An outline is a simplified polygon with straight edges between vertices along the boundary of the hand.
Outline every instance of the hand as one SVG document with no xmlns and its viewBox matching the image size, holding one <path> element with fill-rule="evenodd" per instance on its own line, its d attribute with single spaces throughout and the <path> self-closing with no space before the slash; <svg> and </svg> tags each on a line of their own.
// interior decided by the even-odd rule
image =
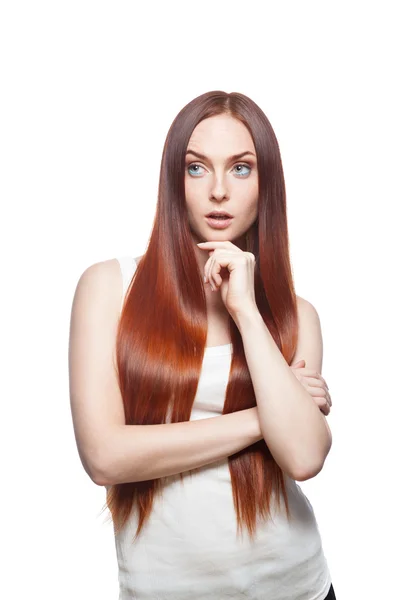
<svg viewBox="0 0 399 600">
<path fill-rule="evenodd" d="M 290 366 L 290 367 L 297 378 L 309 393 L 312 396 L 322 412 L 327 416 L 329 414 L 332 403 L 330 394 L 328 390 L 328 386 L 324 378 L 314 370 L 304 368 L 306 363 L 304 359 L 302 359 Z"/>
<path fill-rule="evenodd" d="M 230 241 L 209 241 L 198 244 L 200 249 L 208 250 L 209 258 L 204 267 L 205 283 L 209 282 L 214 291 L 218 291 L 220 289 L 222 300 L 231 316 L 236 316 L 240 311 L 258 309 L 256 304 L 254 288 L 254 273 L 255 257 L 252 253 L 243 251 Z"/>
</svg>

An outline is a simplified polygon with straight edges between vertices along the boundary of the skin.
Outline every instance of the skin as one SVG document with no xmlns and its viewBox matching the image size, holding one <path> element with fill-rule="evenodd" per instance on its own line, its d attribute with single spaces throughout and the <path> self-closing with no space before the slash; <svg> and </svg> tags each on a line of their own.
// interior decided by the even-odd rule
<svg viewBox="0 0 399 600">
<path fill-rule="evenodd" d="M 243 250 L 245 234 L 255 222 L 258 214 L 258 198 L 259 192 L 256 153 L 251 135 L 242 122 L 227 114 L 223 114 L 206 119 L 200 122 L 194 130 L 186 147 L 185 186 L 186 203 L 194 250 L 202 274 L 210 254 L 198 248 L 197 243 L 208 241 L 230 241 Z M 205 286 L 208 315 L 208 338 L 207 345 L 217 345 L 230 342 L 228 330 L 228 314 L 219 293 L 212 294 L 209 282 Z M 292 371 L 315 400 L 325 414 L 329 414 L 332 403 L 327 384 L 321 375 L 305 368 L 306 362 L 301 359 L 292 364 Z M 227 229 L 219 230 L 214 229 L 206 222 L 205 215 L 214 209 L 227 211 L 235 217 Z M 235 154 L 240 154 L 247 150 L 253 153 L 234 160 L 229 157 Z M 201 159 L 188 152 L 193 150 L 206 156 L 206 159 Z M 302 313 L 302 299 L 299 299 L 299 309 Z M 325 392 L 321 394 L 320 385 Z"/>
<path fill-rule="evenodd" d="M 116 374 L 114 356 L 115 336 L 121 309 L 121 272 L 115 258 L 87 268 L 79 280 L 72 307 L 70 338 L 70 389 L 75 431 L 80 455 L 86 471 L 98 485 L 105 486 L 177 474 L 225 458 L 264 438 L 280 466 L 299 481 L 311 477 L 320 470 L 331 445 L 331 433 L 325 421 L 321 421 L 311 401 L 311 392 L 303 394 L 305 375 L 324 387 L 325 383 L 320 374 L 322 361 L 322 340 L 319 319 L 313 306 L 299 297 L 300 334 L 294 362 L 304 358 L 309 369 L 289 369 L 260 315 L 255 312 L 244 316 L 242 323 L 238 323 L 257 400 L 257 407 L 210 419 L 201 419 L 193 423 L 175 423 L 170 433 L 170 424 L 144 427 L 137 426 L 133 436 L 130 425 L 126 428 L 124 409 Z M 194 162 L 201 164 L 200 175 L 185 173 L 186 197 L 194 251 L 202 273 L 209 255 L 195 244 L 200 241 L 230 241 L 242 250 L 245 233 L 256 220 L 258 207 L 258 176 L 255 157 L 243 157 L 233 163 L 227 160 L 232 154 L 254 149 L 250 134 L 242 124 L 225 114 L 202 121 L 193 132 L 189 147 L 208 155 L 204 162 L 190 156 L 187 167 Z M 208 313 L 208 347 L 230 342 L 225 318 L 228 314 L 219 293 L 211 293 L 209 285 L 205 285 Z M 228 210 L 235 218 L 226 230 L 211 230 L 203 215 L 217 207 Z M 245 175 L 239 176 L 237 164 L 245 161 L 252 169 L 244 169 Z M 296 465 L 291 462 L 291 457 L 300 457 Z M 325 401 L 319 387 L 320 401 Z M 265 377 L 265 373 L 273 373 L 273 377 Z M 163 451 L 170 444 L 170 452 Z M 303 384 L 298 387 L 295 378 Z"/>
<path fill-rule="evenodd" d="M 240 121 L 227 114 L 223 114 L 206 119 L 200 122 L 194 130 L 187 146 L 185 172 L 185 193 L 189 224 L 192 234 L 192 241 L 195 254 L 202 274 L 210 255 L 195 244 L 206 241 L 230 241 L 241 249 L 245 248 L 244 244 L 245 234 L 254 223 L 258 215 L 258 172 L 255 148 L 249 131 Z M 212 293 L 210 283 L 206 282 L 205 288 L 208 316 L 208 333 L 207 346 L 213 346 L 229 342 L 228 313 L 219 293 Z M 305 368 L 305 361 L 298 359 L 291 367 L 293 372 L 312 396 L 325 414 L 329 414 L 332 403 L 327 384 L 320 374 Z M 214 209 L 227 211 L 234 216 L 232 223 L 225 230 L 216 230 L 209 226 L 205 218 L 206 214 Z M 240 154 L 247 150 L 253 153 L 234 160 L 229 157 L 235 154 Z M 193 150 L 206 156 L 206 159 L 200 159 L 187 151 Z M 303 300 L 299 298 L 299 310 L 302 311 Z M 320 385 L 326 391 L 321 394 Z M 135 259 L 138 264 L 141 257 Z"/>
<path fill-rule="evenodd" d="M 259 189 L 256 156 L 247 155 L 233 161 L 230 156 L 248 151 L 256 155 L 250 132 L 242 123 L 229 115 L 224 114 L 206 119 L 198 124 L 194 130 L 187 146 L 185 173 L 185 187 L 186 203 L 194 250 L 201 273 L 208 262 L 210 254 L 195 245 L 199 242 L 231 242 L 244 251 L 243 238 L 257 218 Z M 315 402 L 311 393 L 299 383 L 296 371 L 303 373 L 304 369 L 291 369 L 282 356 L 255 305 L 247 314 L 243 314 L 236 322 L 242 336 L 248 364 L 256 395 L 262 433 L 279 465 L 296 480 L 303 480 L 312 477 L 320 471 L 331 446 L 332 440 L 331 433 L 325 420 L 315 408 Z M 328 395 L 324 380 L 320 382 L 321 348 L 318 318 L 311 304 L 301 300 L 299 309 L 301 328 L 301 341 L 298 345 L 295 366 L 304 365 L 298 362 L 304 355 L 312 368 L 307 379 L 314 375 L 319 390 L 319 383 Z M 209 342 L 209 330 L 215 330 L 213 339 L 219 344 L 224 343 L 219 339 L 226 334 L 226 313 L 220 292 L 210 293 L 209 285 L 205 285 L 208 311 L 208 345 L 214 345 Z M 225 230 L 211 229 L 204 216 L 213 209 L 226 210 L 235 218 Z M 201 159 L 189 153 L 190 149 L 207 156 Z M 275 372 L 275 378 L 264 378 L 264 372 Z M 242 163 L 249 167 L 239 167 Z M 219 275 L 223 277 L 223 267 Z"/>
<path fill-rule="evenodd" d="M 204 266 L 210 256 L 195 245 L 199 242 L 208 241 L 230 241 L 244 250 L 243 241 L 246 233 L 256 220 L 258 213 L 258 177 L 256 153 L 252 138 L 248 130 L 241 122 L 227 114 L 206 118 L 198 124 L 191 135 L 186 152 L 185 185 L 186 203 L 194 250 L 201 272 L 204 272 Z M 213 210 L 225 210 L 234 216 L 232 223 L 224 230 L 213 229 L 206 221 L 205 215 Z M 209 294 L 210 286 L 206 284 L 207 298 L 212 305 L 223 305 L 220 294 Z M 188 153 L 190 149 L 207 156 L 206 161 Z M 239 159 L 231 160 L 231 155 L 243 153 L 245 151 L 253 152 Z"/>
</svg>

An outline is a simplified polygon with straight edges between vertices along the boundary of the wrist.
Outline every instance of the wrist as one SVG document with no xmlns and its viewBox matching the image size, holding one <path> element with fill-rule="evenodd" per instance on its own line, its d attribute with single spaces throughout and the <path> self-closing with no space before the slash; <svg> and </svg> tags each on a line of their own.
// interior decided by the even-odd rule
<svg viewBox="0 0 399 600">
<path fill-rule="evenodd" d="M 244 328 L 248 326 L 256 325 L 260 324 L 264 324 L 263 318 L 259 311 L 257 305 L 244 307 L 237 311 L 232 316 L 241 334 Z"/>
</svg>

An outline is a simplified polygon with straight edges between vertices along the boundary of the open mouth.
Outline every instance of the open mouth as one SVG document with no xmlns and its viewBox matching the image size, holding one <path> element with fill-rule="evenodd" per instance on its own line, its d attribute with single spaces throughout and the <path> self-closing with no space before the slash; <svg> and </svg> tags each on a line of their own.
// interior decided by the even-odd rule
<svg viewBox="0 0 399 600">
<path fill-rule="evenodd" d="M 229 217 L 228 215 L 211 215 L 206 217 L 205 217 L 209 225 L 214 228 L 219 229 L 223 228 L 228 227 L 233 220 L 233 217 Z"/>
</svg>

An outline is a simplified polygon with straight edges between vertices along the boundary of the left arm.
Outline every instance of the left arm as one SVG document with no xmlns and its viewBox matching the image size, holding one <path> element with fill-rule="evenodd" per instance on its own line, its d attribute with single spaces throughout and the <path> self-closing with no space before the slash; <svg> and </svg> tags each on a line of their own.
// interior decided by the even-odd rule
<svg viewBox="0 0 399 600">
<path fill-rule="evenodd" d="M 260 426 L 263 436 L 274 458 L 282 470 L 295 480 L 302 481 L 314 477 L 321 471 L 332 444 L 332 435 L 325 417 L 310 395 L 294 374 L 276 344 L 257 308 L 241 311 L 234 318 L 242 337 L 246 359 L 250 373 L 257 403 Z M 297 347 L 292 363 L 304 358 L 307 367 L 321 373 L 323 348 L 321 329 L 318 315 L 312 304 L 297 296 L 299 329 Z"/>
</svg>

